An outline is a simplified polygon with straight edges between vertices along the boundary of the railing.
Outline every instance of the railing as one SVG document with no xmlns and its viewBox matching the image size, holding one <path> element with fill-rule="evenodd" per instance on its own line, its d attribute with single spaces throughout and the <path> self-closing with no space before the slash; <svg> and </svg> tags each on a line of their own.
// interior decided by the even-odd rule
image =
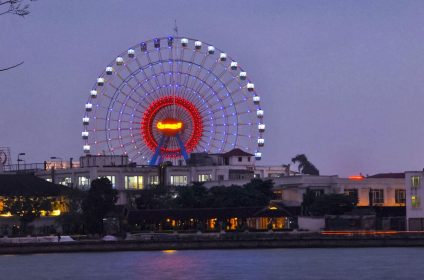
<svg viewBox="0 0 424 280">
<path fill-rule="evenodd" d="M 0 171 L 7 172 L 31 173 L 38 171 L 47 170 L 52 170 L 53 168 L 56 170 L 60 170 L 69 169 L 70 167 L 69 163 L 67 162 L 47 162 L 43 163 L 29 163 L 5 165 L 2 167 L 0 167 Z M 73 163 L 72 168 L 79 168 L 79 163 Z"/>
<path fill-rule="evenodd" d="M 41 170 L 45 170 L 45 166 L 44 163 L 31 163 L 29 164 L 19 164 L 5 165 L 2 167 L 2 171 L 7 172 L 13 172 L 26 173 L 30 173 Z"/>
</svg>

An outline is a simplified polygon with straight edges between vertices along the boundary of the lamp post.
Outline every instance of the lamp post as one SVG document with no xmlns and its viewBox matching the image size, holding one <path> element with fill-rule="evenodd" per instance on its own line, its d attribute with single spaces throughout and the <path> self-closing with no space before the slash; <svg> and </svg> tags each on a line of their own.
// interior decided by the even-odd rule
<svg viewBox="0 0 424 280">
<path fill-rule="evenodd" d="M 20 168 L 20 162 L 23 161 L 25 161 L 19 157 L 21 156 L 25 156 L 27 154 L 25 153 L 19 153 L 18 156 L 17 163 L 18 167 L 17 165 L 18 169 L 19 172 Z"/>
<path fill-rule="evenodd" d="M 52 160 L 60 160 L 60 166 L 62 170 L 63 168 L 63 159 L 60 157 L 53 156 L 49 158 Z"/>
</svg>

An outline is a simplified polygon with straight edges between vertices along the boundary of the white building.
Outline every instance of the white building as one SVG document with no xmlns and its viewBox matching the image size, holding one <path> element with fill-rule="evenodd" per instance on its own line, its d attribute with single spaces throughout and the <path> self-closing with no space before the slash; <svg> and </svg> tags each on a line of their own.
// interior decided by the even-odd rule
<svg viewBox="0 0 424 280">
<path fill-rule="evenodd" d="M 44 170 L 36 170 L 36 175 L 50 181 L 57 183 L 82 189 L 88 189 L 92 180 L 101 177 L 107 177 L 119 192 L 118 204 L 123 204 L 127 203 L 128 193 L 134 190 L 138 190 L 157 185 L 161 182 L 165 185 L 181 186 L 191 184 L 195 182 L 204 182 L 206 186 L 229 185 L 234 181 L 237 185 L 241 182 L 248 182 L 255 177 L 266 178 L 276 178 L 295 174 L 289 172 L 289 166 L 256 166 L 254 163 L 254 156 L 239 149 L 235 149 L 231 151 L 223 154 L 207 154 L 205 153 L 193 154 L 187 164 L 174 166 L 164 164 L 160 166 L 140 166 L 130 162 L 126 156 L 97 156 L 89 155 L 81 157 L 79 164 L 67 165 L 68 166 L 46 163 Z"/>
<path fill-rule="evenodd" d="M 411 231 L 420 231 L 424 230 L 424 209 L 421 203 L 421 201 L 424 196 L 424 191 L 422 181 L 424 178 L 424 171 L 409 171 L 405 173 L 406 198 L 406 211 L 407 229 Z"/>
</svg>

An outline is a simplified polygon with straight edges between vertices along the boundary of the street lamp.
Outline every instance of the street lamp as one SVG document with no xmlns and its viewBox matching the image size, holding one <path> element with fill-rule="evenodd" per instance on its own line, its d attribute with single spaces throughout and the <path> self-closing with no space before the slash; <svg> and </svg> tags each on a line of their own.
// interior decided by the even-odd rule
<svg viewBox="0 0 424 280">
<path fill-rule="evenodd" d="M 19 157 L 21 156 L 25 156 L 27 154 L 25 153 L 19 153 L 18 156 L 17 162 L 18 168 L 18 172 L 20 169 L 20 162 L 23 161 L 25 161 Z"/>
</svg>

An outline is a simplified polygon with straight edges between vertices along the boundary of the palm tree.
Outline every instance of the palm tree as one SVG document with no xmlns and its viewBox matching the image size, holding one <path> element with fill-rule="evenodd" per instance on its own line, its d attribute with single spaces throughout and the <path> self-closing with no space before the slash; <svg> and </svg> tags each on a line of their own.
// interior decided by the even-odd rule
<svg viewBox="0 0 424 280">
<path fill-rule="evenodd" d="M 306 154 L 299 154 L 292 158 L 292 162 L 295 164 L 296 163 L 298 163 L 298 169 L 300 173 L 304 174 L 315 175 L 319 175 L 319 170 L 310 162 L 309 161 L 305 155 Z"/>
</svg>

